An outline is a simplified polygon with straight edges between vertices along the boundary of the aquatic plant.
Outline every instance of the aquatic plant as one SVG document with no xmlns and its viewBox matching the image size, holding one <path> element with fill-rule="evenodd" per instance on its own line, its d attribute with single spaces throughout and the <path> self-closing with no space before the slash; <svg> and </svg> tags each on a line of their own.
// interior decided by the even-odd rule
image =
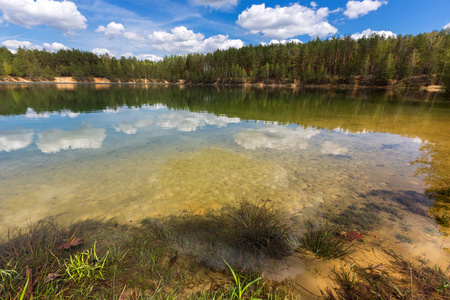
<svg viewBox="0 0 450 300">
<path fill-rule="evenodd" d="M 364 232 L 366 232 L 379 226 L 380 222 L 380 216 L 368 207 L 361 209 L 347 209 L 342 212 L 336 216 L 333 216 L 330 218 L 332 223 L 338 224 L 344 227 L 350 227 L 355 228 Z"/>
<path fill-rule="evenodd" d="M 247 251 L 251 253 L 262 254 L 272 258 L 279 259 L 288 255 L 293 251 L 293 225 L 290 218 L 284 210 L 278 207 L 269 199 L 258 202 L 253 202 L 243 198 L 235 205 L 228 205 L 214 215 L 214 220 L 217 226 L 222 229 L 225 241 L 232 246 L 237 248 L 243 251 Z"/>
<path fill-rule="evenodd" d="M 450 295 L 450 277 L 448 273 L 449 269 L 445 272 L 438 266 L 430 267 L 423 264 L 417 265 L 413 262 L 405 261 L 402 257 L 391 251 L 385 251 L 391 258 L 389 266 L 382 264 L 372 267 L 363 268 L 354 264 L 347 269 L 343 267 L 333 270 L 335 282 L 335 288 L 328 287 L 322 293 L 325 299 L 330 300 L 343 299 L 341 300 L 354 299 L 447 299 Z M 397 276 L 392 276 L 393 272 Z"/>
<path fill-rule="evenodd" d="M 306 231 L 300 239 L 301 246 L 300 247 L 312 252 L 317 256 L 326 259 L 339 258 L 354 252 L 352 248 L 354 244 L 348 244 L 347 239 L 339 235 L 338 231 L 338 227 L 327 224 L 320 226 L 316 226 L 310 221 L 306 221 L 304 226 Z"/>
</svg>

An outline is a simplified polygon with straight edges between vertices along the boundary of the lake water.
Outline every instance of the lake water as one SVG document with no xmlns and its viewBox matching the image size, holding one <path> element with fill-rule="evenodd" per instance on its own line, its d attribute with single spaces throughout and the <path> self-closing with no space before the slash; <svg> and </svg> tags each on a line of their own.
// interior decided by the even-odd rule
<svg viewBox="0 0 450 300">
<path fill-rule="evenodd" d="M 122 85 L 0 85 L 0 227 L 21 226 L 48 216 L 55 216 L 63 223 L 94 217 L 114 218 L 120 222 L 134 222 L 149 216 L 167 215 L 187 211 L 201 213 L 210 208 L 215 208 L 244 196 L 254 200 L 268 199 L 278 203 L 301 218 L 322 221 L 332 221 L 350 210 L 365 211 L 372 210 L 379 218 L 381 225 L 368 232 L 388 246 L 409 255 L 426 255 L 449 260 L 443 248 L 448 248 L 447 229 L 436 224 L 427 214 L 449 211 L 442 191 L 448 191 L 450 170 L 450 103 L 437 94 L 414 92 L 297 90 L 293 89 Z"/>
</svg>

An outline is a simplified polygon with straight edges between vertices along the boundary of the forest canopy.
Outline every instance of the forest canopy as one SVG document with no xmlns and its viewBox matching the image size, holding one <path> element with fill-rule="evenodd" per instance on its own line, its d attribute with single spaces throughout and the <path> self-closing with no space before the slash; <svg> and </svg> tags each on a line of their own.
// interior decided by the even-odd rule
<svg viewBox="0 0 450 300">
<path fill-rule="evenodd" d="M 100 55 L 75 49 L 52 52 L 20 48 L 13 54 L 5 47 L 0 47 L 0 76 L 21 77 L 32 81 L 52 80 L 56 77 L 72 76 L 77 81 L 86 82 L 93 81 L 93 77 L 104 78 L 114 82 L 178 82 L 182 80 L 191 83 L 291 83 L 304 84 L 353 83 L 356 77 L 363 85 L 386 85 L 393 81 L 401 81 L 408 85 L 420 85 L 443 84 L 450 89 L 450 31 L 441 30 L 423 34 L 388 37 L 374 35 L 356 40 L 349 36 L 332 38 L 323 40 L 318 39 L 305 43 L 294 43 L 250 46 L 245 46 L 239 49 L 218 50 L 212 53 L 165 56 L 161 61 L 138 60 L 134 57 L 124 57 L 118 58 L 105 55 Z"/>
</svg>

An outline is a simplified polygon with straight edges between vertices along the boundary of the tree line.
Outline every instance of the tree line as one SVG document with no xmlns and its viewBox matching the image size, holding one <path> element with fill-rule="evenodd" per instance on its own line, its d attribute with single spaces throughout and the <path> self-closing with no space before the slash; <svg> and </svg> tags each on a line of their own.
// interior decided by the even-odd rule
<svg viewBox="0 0 450 300">
<path fill-rule="evenodd" d="M 165 81 L 173 83 L 182 80 L 189 83 L 293 83 L 304 84 L 353 83 L 356 79 L 367 85 L 386 85 L 394 80 L 403 82 L 407 85 L 446 84 L 450 90 L 450 31 L 443 31 L 392 37 L 374 35 L 356 40 L 349 36 L 332 38 L 323 40 L 317 39 L 303 44 L 295 43 L 250 46 L 245 46 L 239 49 L 218 50 L 212 53 L 167 56 L 157 62 L 124 57 L 118 58 L 105 55 L 99 55 L 75 49 L 52 52 L 20 48 L 13 54 L 5 47 L 0 47 L 0 76 L 10 75 L 36 81 L 43 80 L 51 80 L 55 77 L 70 76 L 79 81 L 92 81 L 94 77 L 105 78 L 113 82 L 141 82 L 145 80 L 158 82 Z"/>
</svg>

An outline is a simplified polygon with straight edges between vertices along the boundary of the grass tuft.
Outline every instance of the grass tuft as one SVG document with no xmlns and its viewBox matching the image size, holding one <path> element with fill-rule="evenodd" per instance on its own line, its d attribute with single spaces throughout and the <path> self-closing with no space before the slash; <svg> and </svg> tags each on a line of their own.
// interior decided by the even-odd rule
<svg viewBox="0 0 450 300">
<path fill-rule="evenodd" d="M 285 211 L 275 206 L 273 202 L 268 199 L 260 202 L 252 202 L 246 199 L 242 199 L 235 205 L 226 206 L 214 216 L 215 222 L 222 231 L 225 241 L 232 246 L 238 249 L 252 253 L 265 255 L 271 258 L 280 259 L 288 255 L 292 252 L 292 239 L 293 231 L 291 222 Z"/>
<path fill-rule="evenodd" d="M 300 247 L 312 252 L 317 256 L 326 259 L 331 259 L 343 257 L 354 252 L 355 251 L 351 249 L 354 244 L 348 244 L 347 240 L 338 234 L 338 227 L 333 227 L 328 224 L 316 227 L 310 220 L 304 223 L 306 231 L 300 239 L 301 246 Z"/>
</svg>

